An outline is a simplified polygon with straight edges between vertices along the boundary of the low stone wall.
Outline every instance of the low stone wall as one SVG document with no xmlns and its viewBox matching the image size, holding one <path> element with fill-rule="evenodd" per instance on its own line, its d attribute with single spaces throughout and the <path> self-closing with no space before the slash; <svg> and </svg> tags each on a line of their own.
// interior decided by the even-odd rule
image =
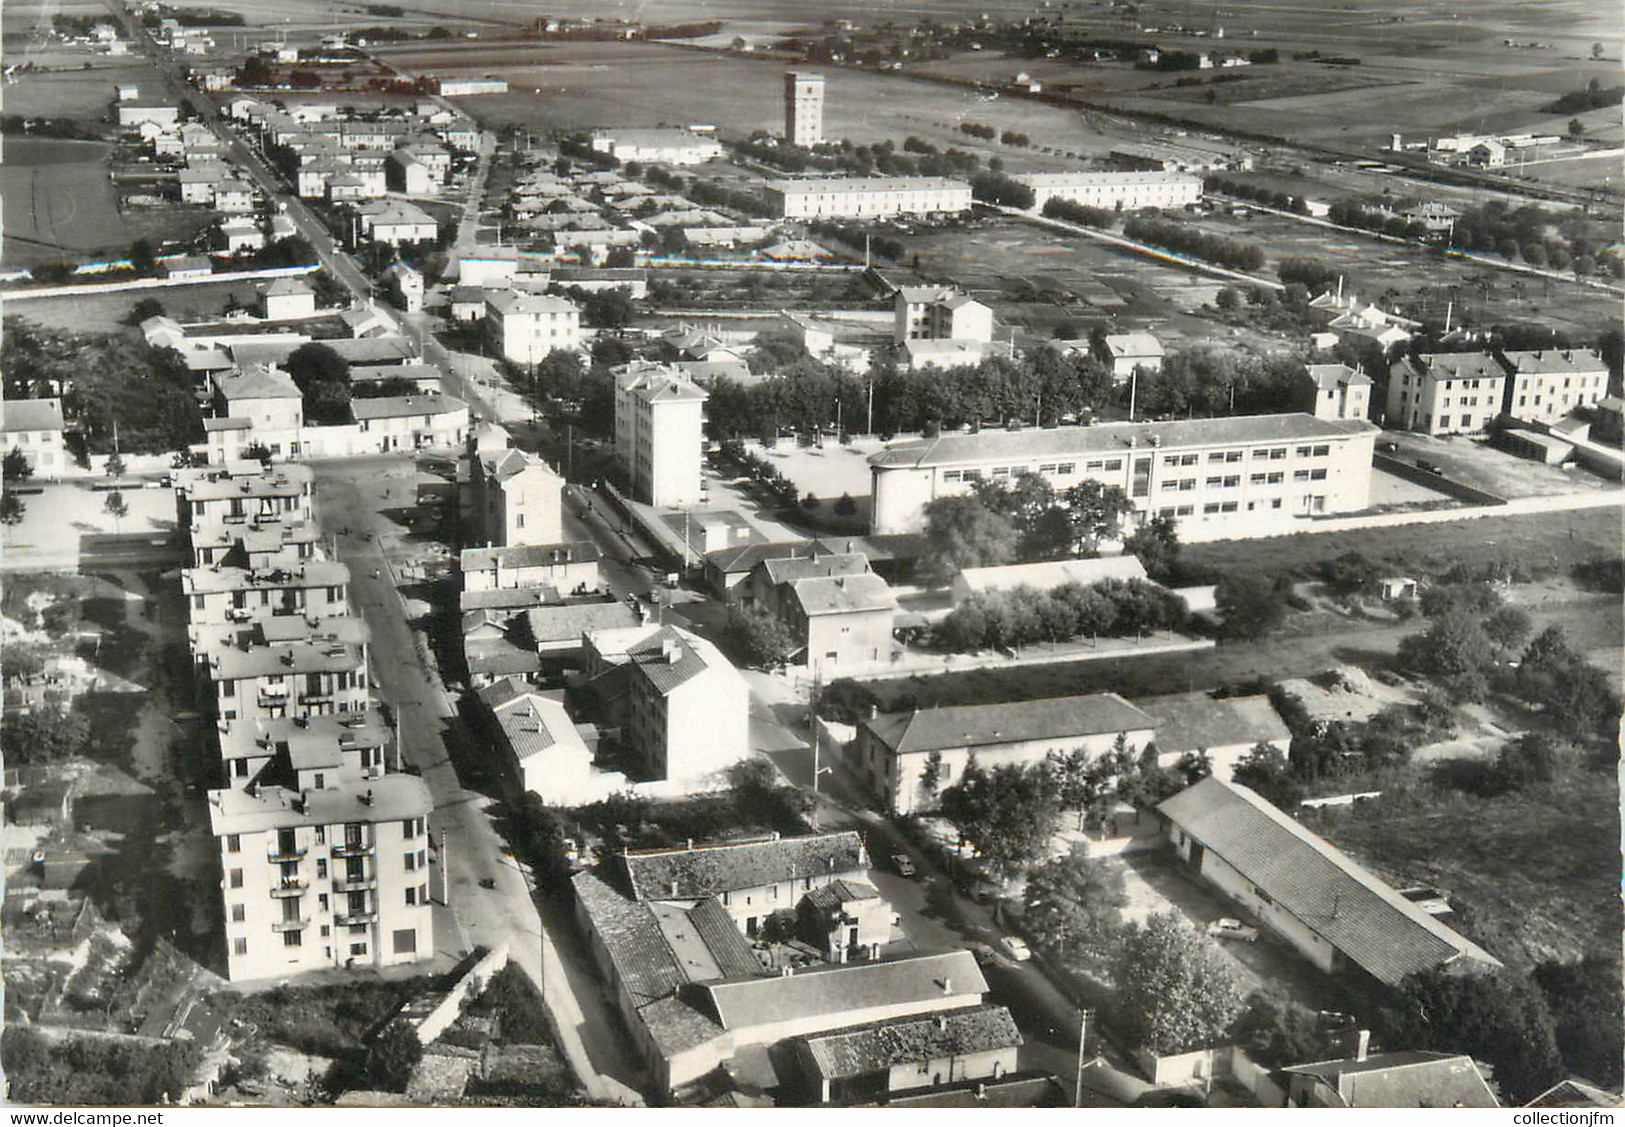
<svg viewBox="0 0 1625 1127">
<path fill-rule="evenodd" d="M 456 1020 L 466 1002 L 482 993 L 492 977 L 507 965 L 509 957 L 508 947 L 504 944 L 489 952 L 475 963 L 426 1014 L 419 1016 L 408 1013 L 407 1017 L 412 1023 L 422 1044 L 430 1045 Z"/>
<path fill-rule="evenodd" d="M 1427 471 L 1398 459 L 1375 453 L 1373 457 L 1373 468 L 1471 504 L 1497 506 L 1507 504 L 1506 498 Z"/>
</svg>

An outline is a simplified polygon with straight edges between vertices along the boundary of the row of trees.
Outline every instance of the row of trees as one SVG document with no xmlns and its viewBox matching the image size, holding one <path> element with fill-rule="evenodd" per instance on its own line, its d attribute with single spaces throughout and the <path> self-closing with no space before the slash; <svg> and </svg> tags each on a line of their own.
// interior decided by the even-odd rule
<svg viewBox="0 0 1625 1127">
<path fill-rule="evenodd" d="M 1260 185 L 1249 184 L 1225 177 L 1210 174 L 1204 178 L 1204 190 L 1209 193 L 1220 193 L 1278 209 L 1304 215 L 1308 214 L 1307 202 L 1304 198 Z"/>
<path fill-rule="evenodd" d="M 1045 203 L 1041 213 L 1046 217 L 1098 229 L 1108 229 L 1114 226 L 1121 214 L 1115 210 L 1093 207 L 1058 197 L 1050 197 Z"/>
<path fill-rule="evenodd" d="M 1265 265 L 1265 254 L 1258 245 L 1207 233 L 1179 223 L 1151 216 L 1133 216 L 1125 222 L 1123 232 L 1129 238 L 1180 253 L 1194 256 L 1223 267 L 1244 271 L 1257 271 Z"/>
<path fill-rule="evenodd" d="M 1088 586 L 1071 582 L 1045 591 L 1023 586 L 1008 591 L 979 592 L 962 601 L 936 628 L 933 639 L 943 648 L 959 652 L 1050 642 L 1063 642 L 1084 636 L 1121 636 L 1182 628 L 1190 614 L 1183 598 L 1161 587 L 1138 579 L 1112 579 Z"/>
<path fill-rule="evenodd" d="M 988 171 L 972 178 L 971 185 L 974 198 L 986 203 L 1020 209 L 1032 208 L 1036 201 L 1036 195 L 1030 186 L 1001 172 Z"/>
</svg>

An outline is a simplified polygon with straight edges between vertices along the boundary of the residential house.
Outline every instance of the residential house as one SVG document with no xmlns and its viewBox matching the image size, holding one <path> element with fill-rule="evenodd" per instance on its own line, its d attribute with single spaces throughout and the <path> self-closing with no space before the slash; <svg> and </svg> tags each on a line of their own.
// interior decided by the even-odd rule
<svg viewBox="0 0 1625 1127">
<path fill-rule="evenodd" d="M 390 190 L 418 196 L 433 194 L 438 186 L 438 180 L 430 168 L 410 152 L 404 149 L 397 149 L 389 153 L 386 164 L 386 180 Z"/>
<path fill-rule="evenodd" d="M 314 288 L 302 277 L 278 277 L 268 283 L 260 293 L 261 317 L 267 321 L 306 318 L 316 315 L 316 298 Z"/>
<path fill-rule="evenodd" d="M 1150 333 L 1105 334 L 1096 352 L 1097 358 L 1111 370 L 1114 381 L 1119 384 L 1127 382 L 1137 367 L 1153 372 L 1160 371 L 1166 353 L 1162 343 Z"/>
<path fill-rule="evenodd" d="M 970 1081 L 999 1080 L 1017 1071 L 1018 1052 L 1024 1041 L 1007 1007 L 988 1004 L 936 1013 L 900 1018 L 797 1038 L 794 1051 L 812 1103 L 845 1106 L 884 1102 L 890 1096 Z"/>
<path fill-rule="evenodd" d="M 1369 415 L 1372 380 L 1361 371 L 1341 363 L 1307 364 L 1304 376 L 1299 378 L 1295 390 L 1295 407 L 1319 419 L 1367 419 Z"/>
<path fill-rule="evenodd" d="M 1446 1108 L 1498 1108 L 1500 1104 L 1482 1072 L 1470 1056 L 1431 1051 L 1405 1051 L 1367 1055 L 1363 1051 L 1350 1058 L 1288 1067 L 1283 1071 L 1288 1083 L 1287 1106 L 1299 1108 L 1431 1109 Z"/>
<path fill-rule="evenodd" d="M 758 564 L 765 560 L 795 556 L 799 552 L 811 556 L 811 542 L 804 540 L 774 543 L 747 543 L 706 552 L 703 563 L 703 572 L 706 585 L 718 597 L 732 600 L 736 598 L 754 600 L 753 588 L 747 583 Z"/>
<path fill-rule="evenodd" d="M 1070 583 L 1087 587 L 1110 580 L 1148 582 L 1148 576 L 1139 559 L 1131 554 L 1093 558 L 963 569 L 954 576 L 951 585 L 953 603 L 956 607 L 974 595 L 1007 592 L 1023 587 L 1045 592 Z"/>
<path fill-rule="evenodd" d="M 68 468 L 69 461 L 64 442 L 64 423 L 60 398 L 43 398 L 39 399 L 15 399 L 0 401 L 0 456 L 8 455 L 14 450 L 22 450 L 34 475 L 47 478 L 54 478 Z"/>
<path fill-rule="evenodd" d="M 205 255 L 184 255 L 170 258 L 162 261 L 160 267 L 162 273 L 165 278 L 172 281 L 185 280 L 199 280 L 211 277 L 213 273 L 213 261 Z"/>
<path fill-rule="evenodd" d="M 356 208 L 362 234 L 370 240 L 392 246 L 434 241 L 439 235 L 438 223 L 429 215 L 410 203 L 396 200 L 378 200 L 365 203 Z"/>
<path fill-rule="evenodd" d="M 1508 373 L 1488 351 L 1456 353 L 1428 353 L 1404 356 L 1391 366 L 1385 416 L 1386 426 L 1437 436 L 1481 432 L 1501 413 Z"/>
<path fill-rule="evenodd" d="M 240 216 L 222 220 L 213 232 L 212 245 L 229 255 L 234 255 L 261 250 L 266 243 L 264 232 L 249 217 Z"/>
<path fill-rule="evenodd" d="M 715 786 L 725 777 L 728 768 L 749 756 L 749 689 L 740 674 L 710 642 L 670 625 L 594 631 L 584 638 L 585 669 L 589 686 L 597 700 L 603 726 L 618 728 L 621 751 L 640 764 L 646 777 L 667 781 L 682 789 Z"/>
<path fill-rule="evenodd" d="M 356 399 L 351 401 L 351 410 L 367 448 L 385 453 L 400 450 L 455 449 L 463 443 L 469 420 L 467 405 L 458 398 L 435 394 Z"/>
<path fill-rule="evenodd" d="M 1027 764 L 1045 761 L 1051 753 L 1082 751 L 1097 755 L 1111 751 L 1120 735 L 1129 749 L 1141 749 L 1155 738 L 1155 719 L 1116 694 L 1107 693 L 998 704 L 944 707 L 876 715 L 860 723 L 850 766 L 893 813 L 904 814 L 933 809 L 941 792 L 959 781 L 972 754 L 984 769 L 1008 763 Z M 928 777 L 933 763 L 935 779 Z"/>
<path fill-rule="evenodd" d="M 593 755 L 561 702 L 536 691 L 521 682 L 504 678 L 479 690 L 479 698 L 489 714 L 493 739 L 507 766 L 521 787 L 551 805 L 570 806 L 598 800 L 603 791 L 594 781 Z"/>
<path fill-rule="evenodd" d="M 867 561 L 862 555 L 824 555 L 799 558 L 773 558 L 759 562 L 749 581 L 749 591 L 742 601 L 755 603 L 784 622 L 813 675 L 833 677 L 846 668 L 888 662 L 892 653 L 892 631 L 898 604 L 884 580 L 870 572 Z"/>
<path fill-rule="evenodd" d="M 236 373 L 215 376 L 214 408 L 216 417 L 244 420 L 249 424 L 245 442 L 263 445 L 275 458 L 296 457 L 301 453 L 301 433 L 304 423 L 302 394 L 291 378 L 278 369 L 263 365 L 248 365 Z"/>
<path fill-rule="evenodd" d="M 215 184 L 212 205 L 213 209 L 222 214 L 248 215 L 254 211 L 254 189 L 250 181 L 227 178 Z"/>
<path fill-rule="evenodd" d="M 907 286 L 898 290 L 894 298 L 894 342 L 898 344 L 920 340 L 963 340 L 985 344 L 993 340 L 993 321 L 991 308 L 960 291 L 950 288 Z"/>
<path fill-rule="evenodd" d="M 405 312 L 414 313 L 422 310 L 425 293 L 425 285 L 423 275 L 404 262 L 397 261 L 387 270 L 386 275 L 391 283 L 401 307 Z"/>
<path fill-rule="evenodd" d="M 813 888 L 804 895 L 796 907 L 796 929 L 801 939 L 819 951 L 828 962 L 837 963 L 880 958 L 881 949 L 892 940 L 893 911 L 872 885 L 860 881 L 841 879 Z"/>
<path fill-rule="evenodd" d="M 1158 811 L 1166 821 L 1167 835 L 1178 856 L 1195 875 L 1228 896 L 1325 973 L 1353 973 L 1386 988 L 1397 988 L 1408 975 L 1446 966 L 1465 973 L 1498 969 L 1500 962 L 1248 788 L 1210 776 L 1159 804 Z"/>
<path fill-rule="evenodd" d="M 139 96 L 126 100 L 120 100 L 117 104 L 118 125 L 123 129 L 134 129 L 146 121 L 170 128 L 178 127 L 181 108 L 171 103 Z"/>
<path fill-rule="evenodd" d="M 616 157 L 623 164 L 631 162 L 682 165 L 694 165 L 721 158 L 723 154 L 722 146 L 713 136 L 679 128 L 596 129 L 589 140 L 593 151 Z"/>
<path fill-rule="evenodd" d="M 525 588 L 548 587 L 562 594 L 596 590 L 599 583 L 599 550 L 591 540 L 465 549 L 460 553 L 460 568 L 464 592 L 473 592 Z"/>
<path fill-rule="evenodd" d="M 1293 736 L 1267 696 L 1255 695 L 1215 698 L 1204 692 L 1145 697 L 1133 702 L 1155 723 L 1155 742 L 1160 766 L 1174 767 L 1185 754 L 1205 753 L 1212 773 L 1225 781 L 1231 778 L 1236 764 L 1260 744 L 1266 744 L 1286 756 Z"/>
<path fill-rule="evenodd" d="M 205 206 L 213 203 L 217 187 L 227 179 L 223 168 L 211 166 L 181 169 L 177 174 L 180 196 L 183 202 Z"/>
<path fill-rule="evenodd" d="M 506 290 L 492 290 L 485 293 L 485 326 L 487 338 L 496 354 L 513 363 L 532 365 L 539 363 L 555 350 L 571 352 L 581 349 L 580 315 L 577 307 L 565 298 Z"/>
<path fill-rule="evenodd" d="M 541 457 L 511 448 L 488 454 L 476 454 L 469 458 L 473 506 L 468 534 L 471 541 L 497 547 L 539 544 L 557 544 L 564 539 L 562 516 L 563 480 Z"/>
</svg>

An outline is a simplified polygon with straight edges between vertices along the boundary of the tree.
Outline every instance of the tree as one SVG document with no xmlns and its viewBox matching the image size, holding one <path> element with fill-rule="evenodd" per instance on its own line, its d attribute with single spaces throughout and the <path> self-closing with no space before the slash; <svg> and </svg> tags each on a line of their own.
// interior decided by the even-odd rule
<svg viewBox="0 0 1625 1127">
<path fill-rule="evenodd" d="M 286 362 L 286 371 L 301 392 L 304 412 L 308 421 L 323 424 L 335 424 L 348 422 L 351 392 L 348 363 L 328 345 L 318 342 L 308 342 L 293 351 Z"/>
<path fill-rule="evenodd" d="M 23 482 L 33 475 L 33 468 L 25 452 L 19 447 L 14 447 L 6 453 L 0 463 L 0 474 L 5 482 Z"/>
<path fill-rule="evenodd" d="M 964 568 L 1002 565 L 1012 562 L 1016 555 L 1017 533 L 1010 521 L 992 512 L 975 496 L 960 495 L 935 498 L 924 506 L 927 568 L 933 578 L 945 581 Z"/>
<path fill-rule="evenodd" d="M 121 520 L 128 515 L 129 507 L 121 492 L 113 491 L 108 494 L 104 506 L 104 511 L 115 519 L 115 533 L 121 532 Z"/>
<path fill-rule="evenodd" d="M 572 350 L 552 349 L 536 367 L 536 383 L 545 394 L 561 400 L 576 400 L 581 398 L 586 370 L 580 355 Z"/>
<path fill-rule="evenodd" d="M 1573 963 L 1550 961 L 1537 965 L 1532 976 L 1547 1000 L 1555 1020 L 1555 1042 L 1570 1073 L 1588 1078 L 1607 1088 L 1617 1090 L 1622 1082 L 1622 1061 L 1625 1057 L 1625 1021 L 1622 1017 L 1621 970 L 1619 953 L 1611 951 L 1594 951 Z"/>
<path fill-rule="evenodd" d="M 1253 746 L 1236 764 L 1232 773 L 1232 781 L 1258 793 L 1281 809 L 1292 809 L 1301 800 L 1303 792 L 1302 784 L 1294 777 L 1288 758 L 1280 749 L 1269 743 L 1261 741 Z"/>
<path fill-rule="evenodd" d="M 1498 752 L 1494 766 L 1495 779 L 1501 788 L 1516 789 L 1530 784 L 1549 782 L 1557 775 L 1561 758 L 1557 740 L 1545 731 L 1530 731 L 1505 744 Z"/>
<path fill-rule="evenodd" d="M 1278 629 L 1285 618 L 1286 608 L 1281 590 L 1266 577 L 1258 574 L 1230 574 L 1221 579 L 1215 589 L 1215 605 L 1222 618 L 1222 635 L 1229 639 L 1256 640 Z"/>
<path fill-rule="evenodd" d="M 1564 1067 L 1556 1045 L 1554 1018 L 1544 997 L 1529 978 L 1510 968 L 1474 974 L 1443 966 L 1407 976 L 1400 985 L 1397 1006 L 1384 1012 L 1386 1041 L 1411 1048 L 1465 1053 L 1492 1066 L 1504 1103 L 1519 1107 L 1564 1076 Z"/>
<path fill-rule="evenodd" d="M 402 1091 L 423 1055 L 423 1046 L 415 1029 L 403 1019 L 390 1022 L 379 1034 L 368 1048 L 366 1063 L 366 1073 L 371 1082 L 386 1091 Z"/>
<path fill-rule="evenodd" d="M 1233 311 L 1241 305 L 1241 298 L 1239 292 L 1232 287 L 1224 286 L 1219 289 L 1214 298 L 1215 307 L 1220 311 L 1229 312 Z"/>
<path fill-rule="evenodd" d="M 1324 563 L 1321 568 L 1323 579 L 1332 590 L 1345 594 L 1354 594 L 1369 587 L 1378 577 L 1379 567 L 1358 551 L 1348 551 Z"/>
<path fill-rule="evenodd" d="M 1046 852 L 1060 809 L 1060 792 L 1058 782 L 1047 764 L 1000 764 L 989 772 L 968 761 L 960 782 L 943 792 L 939 808 L 965 839 L 971 841 L 991 868 L 1004 877 L 1034 862 Z"/>
<path fill-rule="evenodd" d="M 1527 640 L 1532 628 L 1532 621 L 1526 612 L 1516 606 L 1502 606 L 1484 620 L 1482 629 L 1491 642 L 1505 650 L 1515 650 Z"/>
<path fill-rule="evenodd" d="M 1158 514 L 1130 535 L 1124 543 L 1125 552 L 1138 558 L 1150 577 L 1159 582 L 1166 582 L 1172 578 L 1178 563 L 1180 549 L 1175 518 Z"/>
<path fill-rule="evenodd" d="M 9 713 L 0 722 L 6 737 L 8 759 L 20 764 L 43 764 L 59 762 L 83 753 L 88 745 L 90 731 L 88 723 L 80 713 L 64 710 L 54 704 L 34 708 L 28 713 Z"/>
<path fill-rule="evenodd" d="M 1231 1027 L 1230 1038 L 1255 1062 L 1271 1069 L 1327 1059 L 1334 1055 L 1336 1049 L 1320 1024 L 1318 1014 L 1297 1002 L 1256 991 L 1247 997 L 1244 1008 Z"/>
<path fill-rule="evenodd" d="M 1106 958 L 1122 930 L 1122 910 L 1129 904 L 1122 871 L 1076 855 L 1053 860 L 1033 870 L 1027 878 L 1023 922 L 1027 930 L 1040 944 L 1071 960 Z"/>
<path fill-rule="evenodd" d="M 133 307 L 124 320 L 125 325 L 138 326 L 143 322 L 153 317 L 165 315 L 166 309 L 160 300 L 151 296 L 140 299 Z"/>
<path fill-rule="evenodd" d="M 1594 42 L 1591 47 L 1591 59 L 1598 60 L 1602 59 L 1605 48 L 1603 43 L 1599 42 Z"/>
<path fill-rule="evenodd" d="M 929 807 L 935 799 L 941 780 L 943 764 L 941 751 L 933 749 L 926 757 L 919 780 L 919 787 L 923 805 Z"/>
<path fill-rule="evenodd" d="M 26 505 L 14 491 L 7 489 L 0 492 L 0 524 L 10 528 L 21 523 L 26 513 Z"/>
<path fill-rule="evenodd" d="M 1402 639 L 1398 648 L 1398 656 L 1402 665 L 1417 671 L 1443 677 L 1480 674 L 1493 662 L 1494 646 L 1476 617 L 1466 611 L 1451 611 L 1434 619 L 1426 631 Z"/>
<path fill-rule="evenodd" d="M 769 611 L 759 607 L 737 606 L 730 609 L 728 631 L 731 640 L 752 666 L 767 668 L 784 664 L 795 650 L 795 643 L 787 626 Z"/>
<path fill-rule="evenodd" d="M 1076 554 L 1081 557 L 1097 556 L 1101 541 L 1117 538 L 1121 533 L 1123 519 L 1134 508 L 1123 488 L 1090 479 L 1068 489 L 1063 495 Z"/>
<path fill-rule="evenodd" d="M 1122 1029 L 1133 1042 L 1157 1054 L 1180 1053 L 1214 1045 L 1227 1033 L 1242 1007 L 1241 993 L 1233 976 L 1213 942 L 1173 913 L 1156 913 L 1143 926 L 1132 928 L 1123 944 L 1116 979 L 1118 984 L 1117 1015 Z"/>
<path fill-rule="evenodd" d="M 1577 139 L 1585 134 L 1586 130 L 1585 124 L 1578 118 L 1573 118 L 1568 122 L 1567 131 L 1569 136 Z"/>
<path fill-rule="evenodd" d="M 835 503 L 833 508 L 836 515 L 845 517 L 849 517 L 855 514 L 857 510 L 857 504 L 849 493 L 842 493 Z"/>
<path fill-rule="evenodd" d="M 138 273 L 144 275 L 152 273 L 156 266 L 155 252 L 150 239 L 143 237 L 135 240 L 129 250 L 129 257 L 132 268 Z"/>
<path fill-rule="evenodd" d="M 108 479 L 116 480 L 126 476 L 126 463 L 120 454 L 116 451 L 107 458 L 105 465 L 105 472 Z"/>
</svg>

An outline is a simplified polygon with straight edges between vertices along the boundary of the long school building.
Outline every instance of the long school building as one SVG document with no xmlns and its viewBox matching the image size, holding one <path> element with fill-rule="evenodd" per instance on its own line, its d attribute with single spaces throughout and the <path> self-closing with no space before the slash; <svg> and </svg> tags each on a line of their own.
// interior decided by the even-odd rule
<svg viewBox="0 0 1625 1127">
<path fill-rule="evenodd" d="M 972 207 L 971 187 L 968 182 L 939 177 L 876 177 L 872 178 L 840 178 L 774 181 L 763 189 L 775 216 L 791 219 L 880 217 L 965 212 Z"/>
<path fill-rule="evenodd" d="M 1158 514 L 1173 517 L 1185 542 L 1290 533 L 1301 519 L 1357 512 L 1368 507 L 1374 442 L 1379 428 L 1360 420 L 1320 420 L 1306 414 L 1273 415 L 947 435 L 901 443 L 871 456 L 873 531 L 879 535 L 922 531 L 925 505 L 937 497 L 970 493 L 976 480 L 1011 482 L 1022 472 L 1038 473 L 1060 492 L 1088 479 L 1123 488 L 1135 508 L 1130 521 L 1139 526 Z"/>
</svg>

